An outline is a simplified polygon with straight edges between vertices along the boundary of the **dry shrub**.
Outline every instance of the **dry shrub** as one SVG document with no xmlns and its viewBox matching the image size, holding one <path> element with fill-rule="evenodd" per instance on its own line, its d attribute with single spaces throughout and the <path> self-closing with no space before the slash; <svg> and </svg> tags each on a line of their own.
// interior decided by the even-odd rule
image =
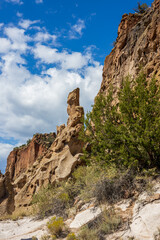
<svg viewBox="0 0 160 240">
<path fill-rule="evenodd" d="M 121 217 L 113 210 L 115 209 L 111 209 L 104 211 L 101 215 L 92 221 L 82 228 L 78 236 L 78 239 L 81 240 L 88 240 L 92 239 L 97 240 L 104 240 L 106 235 L 111 233 L 114 232 L 120 228 L 123 222 Z"/>
<path fill-rule="evenodd" d="M 73 233 L 69 233 L 67 236 L 66 240 L 78 240 L 75 234 Z"/>
<path fill-rule="evenodd" d="M 111 204 L 116 202 L 124 198 L 127 198 L 132 196 L 133 195 L 133 191 L 136 187 L 135 182 L 135 175 L 133 170 L 128 170 L 126 173 L 120 172 L 119 173 L 116 177 L 110 178 L 109 178 L 106 176 L 105 176 L 96 183 L 93 190 L 93 197 L 95 197 L 98 203 L 101 203 L 106 201 Z"/>
<path fill-rule="evenodd" d="M 59 237 L 62 233 L 64 226 L 63 218 L 62 217 L 56 218 L 57 217 L 52 217 L 50 221 L 47 223 L 47 227 L 51 235 L 56 235 L 54 236 Z"/>
<path fill-rule="evenodd" d="M 65 211 L 68 206 L 69 208 L 69 196 L 67 192 L 64 191 L 66 190 L 62 188 L 57 186 L 53 187 L 49 186 L 48 188 L 42 188 L 35 196 L 34 194 L 33 200 L 32 202 L 35 214 L 38 215 L 39 218 L 44 218 L 45 216 L 54 215 L 66 217 L 66 213 Z"/>
</svg>

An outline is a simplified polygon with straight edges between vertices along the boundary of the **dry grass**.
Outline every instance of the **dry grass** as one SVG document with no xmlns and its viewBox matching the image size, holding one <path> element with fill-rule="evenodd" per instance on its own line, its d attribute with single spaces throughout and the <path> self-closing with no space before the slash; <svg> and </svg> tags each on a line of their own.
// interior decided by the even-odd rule
<svg viewBox="0 0 160 240">
<path fill-rule="evenodd" d="M 21 219 L 25 217 L 30 216 L 32 215 L 32 211 L 33 210 L 24 208 L 22 209 L 18 209 L 14 211 L 10 216 L 10 214 L 6 214 L 6 215 L 0 217 L 0 221 L 10 220 L 15 221 L 19 219 Z"/>
</svg>

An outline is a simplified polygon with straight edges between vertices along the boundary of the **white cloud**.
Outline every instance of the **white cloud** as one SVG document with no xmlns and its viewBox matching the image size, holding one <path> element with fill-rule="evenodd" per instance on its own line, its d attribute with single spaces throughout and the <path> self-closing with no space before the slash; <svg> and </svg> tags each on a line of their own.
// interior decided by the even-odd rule
<svg viewBox="0 0 160 240">
<path fill-rule="evenodd" d="M 0 38 L 0 53 L 4 53 L 9 51 L 8 50 L 11 48 L 11 44 L 10 40 L 9 40 L 6 38 Z"/>
<path fill-rule="evenodd" d="M 6 157 L 7 157 L 7 156 L 11 150 L 12 150 L 14 145 L 4 143 L 0 143 L 0 162 L 2 159 L 1 158 L 5 159 L 4 158 Z"/>
<path fill-rule="evenodd" d="M 17 17 L 22 17 L 24 15 L 22 13 L 18 12 L 17 11 L 17 15 L 16 13 Z"/>
<path fill-rule="evenodd" d="M 23 27 L 21 28 L 27 29 L 32 25 L 40 21 L 36 20 L 32 21 L 28 19 L 21 19 L 20 23 L 19 21 L 19 26 Z"/>
<path fill-rule="evenodd" d="M 26 35 L 25 34 L 25 30 L 17 28 L 18 27 L 6 27 L 4 30 L 5 33 L 9 40 L 11 41 L 12 45 L 12 50 L 17 50 L 23 52 L 24 52 L 28 49 L 27 42 L 30 41 L 30 37 Z"/>
<path fill-rule="evenodd" d="M 8 156 L 10 152 L 14 147 L 15 146 L 10 144 L 4 143 L 0 143 L 0 171 L 1 169 L 4 174 L 6 165 L 5 163 Z"/>
<path fill-rule="evenodd" d="M 23 1 L 22 0 L 6 0 L 6 2 L 10 2 L 16 4 L 21 4 L 19 5 L 23 4 Z"/>
<path fill-rule="evenodd" d="M 97 62 L 93 60 L 92 53 L 92 49 L 86 49 L 85 53 L 76 52 L 72 52 L 68 50 L 59 50 L 58 47 L 53 47 L 57 37 L 40 28 L 34 29 L 36 34 L 29 36 L 28 33 L 28 29 L 22 29 L 19 27 L 11 26 L 9 27 L 4 27 L 4 36 L 0 38 L 0 104 L 0 136 L 5 139 L 10 137 L 14 138 L 19 142 L 24 142 L 36 132 L 50 132 L 56 130 L 56 126 L 66 122 L 67 115 L 66 110 L 67 106 L 66 103 L 68 93 L 75 88 L 80 87 L 81 93 L 81 104 L 88 110 L 100 87 L 102 70 L 102 66 Z M 6 154 L 11 150 L 13 146 L 9 144 L 5 145 L 1 143 L 0 148 L 0 157 L 3 157 L 3 163 L 5 162 Z M 35 74 L 29 69 L 30 63 L 29 61 L 35 62 L 35 66 L 38 63 L 40 71 Z M 49 47 L 44 44 L 49 41 L 53 42 Z M 4 152 L 2 152 L 2 147 L 4 146 Z M 25 27 L 28 28 L 27 22 Z M 28 52 L 30 57 L 28 60 Z"/>
<path fill-rule="evenodd" d="M 70 53 L 66 52 L 67 51 L 60 52 L 55 48 L 51 48 L 44 45 L 38 44 L 37 44 L 36 48 L 33 50 L 35 58 L 42 60 L 40 61 L 42 62 L 50 64 L 50 63 L 55 64 L 60 64 L 62 68 L 67 69 L 78 69 L 82 68 L 86 65 L 87 65 L 91 57 L 89 54 L 83 55 L 82 54 L 78 52 L 74 52 Z"/>
<path fill-rule="evenodd" d="M 78 19 L 77 23 L 71 27 L 70 31 L 69 32 L 69 38 L 72 39 L 76 39 L 81 37 L 83 33 L 82 31 L 85 27 L 85 23 L 84 20 L 80 19 Z"/>
<path fill-rule="evenodd" d="M 53 43 L 51 44 L 57 45 L 56 40 L 57 40 L 57 36 L 53 34 L 54 35 L 52 35 L 45 31 L 46 32 L 41 32 L 41 31 L 37 33 L 36 34 L 34 38 L 35 41 L 40 43 L 50 41 Z"/>
<path fill-rule="evenodd" d="M 35 0 L 35 3 L 40 4 L 38 3 L 43 3 L 43 0 Z"/>
</svg>

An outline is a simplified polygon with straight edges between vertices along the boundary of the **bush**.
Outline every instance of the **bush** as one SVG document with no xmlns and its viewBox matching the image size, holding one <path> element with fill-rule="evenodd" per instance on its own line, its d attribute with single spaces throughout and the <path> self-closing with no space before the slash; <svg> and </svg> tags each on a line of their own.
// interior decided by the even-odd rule
<svg viewBox="0 0 160 240">
<path fill-rule="evenodd" d="M 49 186 L 46 188 L 41 188 L 38 193 L 35 194 L 32 201 L 34 212 L 37 215 L 41 218 L 44 218 L 45 216 L 54 215 L 60 216 L 67 217 L 68 211 L 68 209 L 72 206 L 73 206 L 75 200 L 77 196 L 84 201 L 86 201 L 91 200 L 89 199 L 93 197 L 93 186 L 98 182 L 100 177 L 103 173 L 103 171 L 95 166 L 80 166 L 73 172 L 73 176 L 67 182 L 65 181 L 60 182 L 54 186 Z"/>
<path fill-rule="evenodd" d="M 107 175 L 105 176 L 96 183 L 93 189 L 93 197 L 95 197 L 98 203 L 102 203 L 106 201 L 111 204 L 119 201 L 122 199 L 131 197 L 133 194 L 133 190 L 135 190 L 136 186 L 134 180 L 135 182 L 135 175 L 133 170 L 128 170 L 127 172 L 123 172 L 121 171 L 117 172 L 117 176 L 112 178 L 109 178 Z"/>
<path fill-rule="evenodd" d="M 75 237 L 77 236 L 73 233 L 69 233 L 67 236 L 66 240 L 79 240 Z"/>
<path fill-rule="evenodd" d="M 32 239 L 33 240 L 38 240 L 37 237 L 33 236 Z"/>
<path fill-rule="evenodd" d="M 42 188 L 38 193 L 33 196 L 33 198 L 32 202 L 35 214 L 37 214 L 40 218 L 44 218 L 45 216 L 49 216 L 54 214 L 58 216 L 62 216 L 66 217 L 66 213 L 65 211 L 70 205 L 69 206 L 69 201 L 70 201 L 68 193 L 65 190 L 65 189 L 59 186 L 51 187 L 53 186 L 49 186 L 46 188 Z"/>
<path fill-rule="evenodd" d="M 40 240 L 50 240 L 50 236 L 48 235 L 45 235 L 41 236 Z"/>
<path fill-rule="evenodd" d="M 146 3 L 140 4 L 142 3 L 138 2 L 138 5 L 136 9 L 133 10 L 137 13 L 143 14 L 148 8 L 148 5 Z"/>
<path fill-rule="evenodd" d="M 117 104 L 113 104 L 114 90 L 111 86 L 107 97 L 100 95 L 95 99 L 95 103 L 91 112 L 87 114 L 87 118 L 85 120 L 85 126 L 81 135 L 82 140 L 89 145 L 88 149 L 84 149 L 84 158 L 90 163 L 96 163 L 103 167 L 106 165 L 114 165 L 119 168 L 124 166 L 129 167 L 137 167 L 137 169 L 160 167 L 160 122 L 160 89 L 155 78 L 152 79 L 148 82 L 144 73 L 142 73 L 134 80 L 129 77 L 124 80 L 122 87 L 119 91 Z"/>
<path fill-rule="evenodd" d="M 95 229 L 89 229 L 88 226 L 84 226 L 81 230 L 79 234 L 78 235 L 78 239 L 81 240 L 89 240 L 94 239 L 95 240 L 99 240 L 98 236 L 97 235 L 97 230 Z"/>
<path fill-rule="evenodd" d="M 47 227 L 51 235 L 56 235 L 54 236 L 59 237 L 61 234 L 63 230 L 64 224 L 63 219 L 62 217 L 56 218 L 57 217 L 52 217 L 50 221 L 47 223 Z"/>
<path fill-rule="evenodd" d="M 92 239 L 97 240 L 101 240 L 106 239 L 105 236 L 106 235 L 111 233 L 114 232 L 119 229 L 122 224 L 122 218 L 118 215 L 117 215 L 113 209 L 109 209 L 109 210 L 104 211 L 101 216 L 97 218 L 91 222 L 86 226 L 82 227 L 82 228 L 78 236 L 78 239 L 81 240 L 88 240 Z"/>
<path fill-rule="evenodd" d="M 29 145 L 31 141 L 31 139 L 28 139 L 27 141 L 27 145 Z"/>
</svg>

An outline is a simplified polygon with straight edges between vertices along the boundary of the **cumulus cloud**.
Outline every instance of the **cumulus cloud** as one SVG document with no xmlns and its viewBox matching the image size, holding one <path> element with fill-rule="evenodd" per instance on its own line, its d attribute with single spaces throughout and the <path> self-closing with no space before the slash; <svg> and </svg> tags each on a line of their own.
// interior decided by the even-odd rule
<svg viewBox="0 0 160 240">
<path fill-rule="evenodd" d="M 11 47 L 11 44 L 10 40 L 9 40 L 6 38 L 0 38 L 0 53 L 3 53 L 8 52 Z"/>
<path fill-rule="evenodd" d="M 25 35 L 25 31 L 24 29 L 20 29 L 17 27 L 6 27 L 4 30 L 5 34 L 11 42 L 11 46 L 12 50 L 17 50 L 23 52 L 25 52 L 28 48 L 27 42 L 31 40 L 29 36 Z"/>
<path fill-rule="evenodd" d="M 84 51 L 83 53 L 60 49 L 53 44 L 57 40 L 57 36 L 51 34 L 37 26 L 36 32 L 30 36 L 29 31 L 29 23 L 23 22 L 24 25 L 14 26 L 2 26 L 3 30 L 3 34 L 0 40 L 0 100 L 1 104 L 0 111 L 0 136 L 4 139 L 12 137 L 18 142 L 24 142 L 36 132 L 50 132 L 56 130 L 56 126 L 66 122 L 67 116 L 66 110 L 67 106 L 66 102 L 68 93 L 75 88 L 80 87 L 81 93 L 81 104 L 85 109 L 89 109 L 100 87 L 102 70 L 102 66 L 92 58 L 92 49 Z M 4 164 L 4 159 L 13 146 L 6 143 L 0 143 L 0 157 Z M 33 68 L 39 65 L 35 72 L 30 69 L 30 60 Z M 46 46 L 47 41 L 50 41 L 50 45 Z M 3 146 L 4 150 L 2 151 Z"/>
<path fill-rule="evenodd" d="M 85 27 L 85 23 L 84 20 L 80 19 L 78 19 L 77 23 L 75 25 L 71 26 L 71 28 L 69 32 L 69 38 L 72 39 L 76 39 L 81 37 L 83 33 L 82 31 Z"/>
<path fill-rule="evenodd" d="M 59 63 L 62 68 L 67 69 L 78 69 L 82 68 L 86 65 L 87 65 L 89 61 L 91 56 L 88 54 L 82 55 L 82 53 L 76 52 L 69 53 L 65 51 L 61 52 L 57 51 L 59 50 L 55 48 L 51 48 L 47 46 L 39 44 L 38 43 L 36 47 L 33 51 L 35 58 L 40 59 L 41 61 L 41 62 L 49 64 L 52 63 Z"/>
</svg>

